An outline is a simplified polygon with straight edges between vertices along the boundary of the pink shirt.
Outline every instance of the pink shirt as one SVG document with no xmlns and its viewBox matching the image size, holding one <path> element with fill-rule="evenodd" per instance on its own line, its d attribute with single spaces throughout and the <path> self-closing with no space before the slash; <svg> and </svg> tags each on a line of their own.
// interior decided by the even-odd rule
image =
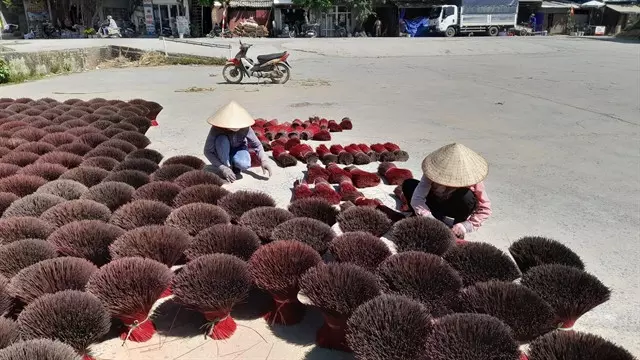
<svg viewBox="0 0 640 360">
<path fill-rule="evenodd" d="M 456 189 L 436 184 L 435 184 L 423 175 L 418 186 L 416 188 L 410 201 L 412 207 L 417 215 L 422 216 L 432 216 L 430 210 L 426 204 L 426 200 L 427 196 L 430 192 L 438 198 L 445 198 Z M 479 183 L 468 187 L 474 194 L 477 200 L 477 207 L 464 224 L 463 224 L 468 232 L 476 231 L 482 224 L 492 213 L 491 204 L 485 189 L 484 182 Z"/>
</svg>

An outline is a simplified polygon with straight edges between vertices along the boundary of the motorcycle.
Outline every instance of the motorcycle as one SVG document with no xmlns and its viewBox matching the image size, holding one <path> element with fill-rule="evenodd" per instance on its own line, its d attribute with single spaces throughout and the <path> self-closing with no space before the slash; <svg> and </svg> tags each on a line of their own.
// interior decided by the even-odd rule
<svg viewBox="0 0 640 360">
<path fill-rule="evenodd" d="M 318 36 L 316 29 L 319 25 L 317 24 L 303 24 L 297 23 L 292 26 L 288 33 L 289 37 L 292 38 L 296 37 L 315 38 Z"/>
<path fill-rule="evenodd" d="M 223 77 L 228 83 L 237 84 L 241 82 L 244 76 L 262 78 L 270 78 L 274 83 L 283 84 L 289 80 L 291 67 L 287 60 L 289 56 L 289 52 L 276 53 L 257 56 L 257 63 L 247 57 L 248 49 L 253 45 L 240 42 L 240 49 L 234 58 L 228 60 L 226 64 L 223 68 Z"/>
<path fill-rule="evenodd" d="M 109 22 L 104 22 L 100 27 L 98 33 L 102 38 L 108 38 L 115 37 L 120 38 L 123 36 L 122 35 L 119 28 L 110 28 L 109 26 Z"/>
</svg>

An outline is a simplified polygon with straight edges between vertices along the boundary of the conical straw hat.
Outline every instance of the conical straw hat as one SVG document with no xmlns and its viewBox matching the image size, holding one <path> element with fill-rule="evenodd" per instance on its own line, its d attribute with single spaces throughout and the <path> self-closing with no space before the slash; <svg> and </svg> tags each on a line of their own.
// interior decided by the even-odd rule
<svg viewBox="0 0 640 360">
<path fill-rule="evenodd" d="M 442 147 L 428 155 L 422 162 L 422 169 L 426 177 L 432 181 L 439 184 L 451 187 L 465 187 L 477 184 L 486 178 L 488 174 L 488 165 L 486 160 L 478 154 L 465 146 L 461 144 L 454 143 Z"/>
<path fill-rule="evenodd" d="M 210 125 L 222 128 L 232 129 L 237 128 L 245 128 L 251 126 L 255 123 L 254 118 L 241 106 L 236 101 L 232 101 L 221 108 L 214 114 L 207 119 L 207 121 Z"/>
</svg>

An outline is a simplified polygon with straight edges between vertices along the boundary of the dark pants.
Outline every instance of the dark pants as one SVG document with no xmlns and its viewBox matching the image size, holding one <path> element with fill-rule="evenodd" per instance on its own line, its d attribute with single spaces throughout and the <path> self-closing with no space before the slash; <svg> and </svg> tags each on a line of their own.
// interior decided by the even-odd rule
<svg viewBox="0 0 640 360">
<path fill-rule="evenodd" d="M 453 192 L 449 198 L 443 200 L 437 199 L 431 195 L 427 195 L 426 205 L 428 206 L 433 216 L 437 219 L 444 222 L 444 217 L 449 217 L 454 219 L 453 224 L 466 221 L 476 208 L 477 204 L 477 199 L 472 191 L 468 188 L 458 188 Z M 415 190 L 419 183 L 419 180 L 413 179 L 408 179 L 403 182 L 402 187 L 403 194 L 409 203 L 409 207 L 413 213 L 414 211 L 410 204 L 411 199 Z"/>
</svg>

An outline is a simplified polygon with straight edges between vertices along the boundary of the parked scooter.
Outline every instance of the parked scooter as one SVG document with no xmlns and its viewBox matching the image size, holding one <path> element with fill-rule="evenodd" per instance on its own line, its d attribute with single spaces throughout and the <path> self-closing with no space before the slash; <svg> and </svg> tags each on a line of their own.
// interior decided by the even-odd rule
<svg viewBox="0 0 640 360">
<path fill-rule="evenodd" d="M 316 29 L 318 26 L 318 24 L 305 24 L 297 23 L 290 27 L 288 34 L 290 38 L 299 37 L 311 38 L 315 38 L 319 35 Z"/>
<path fill-rule="evenodd" d="M 240 41 L 240 49 L 234 58 L 228 60 L 227 64 L 223 68 L 223 77 L 228 83 L 237 84 L 241 82 L 244 76 L 262 78 L 270 78 L 274 83 L 283 84 L 289 80 L 291 67 L 287 61 L 289 56 L 288 52 L 276 53 L 257 56 L 257 63 L 247 57 L 248 49 L 253 45 L 249 44 L 245 44 Z"/>
</svg>

